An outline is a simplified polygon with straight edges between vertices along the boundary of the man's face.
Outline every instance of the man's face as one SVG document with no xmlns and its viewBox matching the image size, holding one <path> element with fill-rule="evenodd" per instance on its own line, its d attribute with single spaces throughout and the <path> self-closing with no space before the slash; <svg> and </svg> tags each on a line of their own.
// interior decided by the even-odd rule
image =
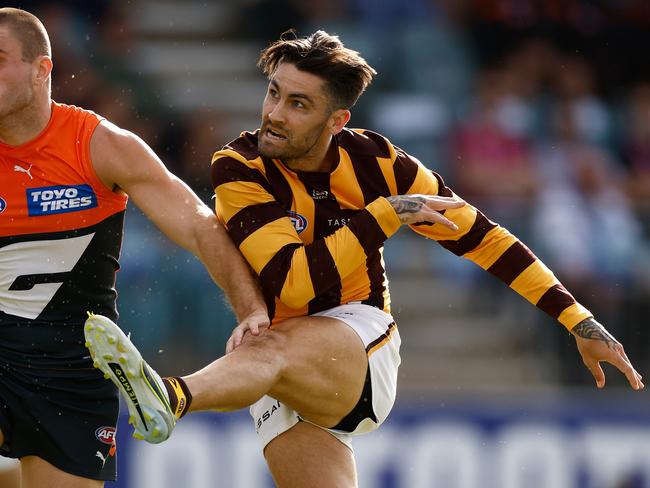
<svg viewBox="0 0 650 488">
<path fill-rule="evenodd" d="M 23 60 L 22 53 L 22 48 L 19 42 L 13 35 L 8 26 L 0 24 L 0 119 L 19 111 L 29 105 L 34 97 L 34 89 L 33 80 L 34 72 L 32 63 Z"/>
<path fill-rule="evenodd" d="M 277 68 L 270 81 L 263 105 L 261 127 L 258 140 L 258 149 L 263 156 L 285 160 L 299 159 L 309 154 L 321 139 L 329 136 L 328 123 L 332 113 L 325 89 L 325 81 L 318 76 L 298 70 L 293 64 L 282 63 Z"/>
</svg>

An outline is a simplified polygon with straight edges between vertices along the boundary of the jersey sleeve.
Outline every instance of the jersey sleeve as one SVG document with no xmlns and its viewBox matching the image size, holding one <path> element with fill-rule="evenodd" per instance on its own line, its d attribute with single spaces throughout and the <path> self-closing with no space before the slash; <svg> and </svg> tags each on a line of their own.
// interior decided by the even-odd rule
<svg viewBox="0 0 650 488">
<path fill-rule="evenodd" d="M 360 266 L 365 265 L 367 255 L 381 247 L 386 239 L 396 232 L 400 225 L 399 219 L 388 201 L 382 197 L 377 198 L 353 217 L 347 225 L 338 229 L 331 235 L 308 244 L 303 243 L 285 210 L 272 194 L 268 183 L 261 169 L 233 157 L 232 150 L 215 153 L 212 166 L 212 180 L 216 198 L 216 211 L 219 218 L 225 225 L 231 237 L 251 266 L 259 276 L 266 293 L 271 293 L 290 308 L 301 308 L 313 299 L 334 286 Z"/>
<path fill-rule="evenodd" d="M 457 255 L 469 259 L 501 280 L 519 294 L 558 321 L 570 330 L 581 321 L 593 315 L 575 299 L 554 275 L 550 269 L 525 245 L 507 230 L 489 219 L 472 205 L 468 204 L 461 208 L 445 210 L 445 216 L 457 224 L 459 229 L 454 231 L 439 224 L 428 224 L 410 225 L 414 231 L 424 236 L 435 240 L 445 248 Z M 423 194 L 449 196 L 454 194 L 446 185 L 439 175 L 429 170 L 415 158 L 395 147 L 394 171 L 396 180 L 405 194 Z"/>
</svg>

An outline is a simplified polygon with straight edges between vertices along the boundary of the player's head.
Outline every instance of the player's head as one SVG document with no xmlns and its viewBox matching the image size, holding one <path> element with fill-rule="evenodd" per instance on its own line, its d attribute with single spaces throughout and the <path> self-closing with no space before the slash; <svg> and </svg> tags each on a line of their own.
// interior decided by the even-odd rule
<svg viewBox="0 0 650 488">
<path fill-rule="evenodd" d="M 331 35 L 323 31 L 318 31 L 307 37 L 297 39 L 292 31 L 288 31 L 278 40 L 261 52 L 258 65 L 266 76 L 271 78 L 279 66 L 283 63 L 293 64 L 298 70 L 318 76 L 324 81 L 330 104 L 332 110 L 339 109 L 350 109 L 370 83 L 376 72 L 359 53 L 344 46 L 337 36 Z"/>
<path fill-rule="evenodd" d="M 45 95 L 49 98 L 50 90 L 50 77 L 52 65 L 50 41 L 46 30 L 38 18 L 26 11 L 14 8 L 0 8 L 0 118 L 24 108 L 33 102 L 36 94 Z"/>
<path fill-rule="evenodd" d="M 322 31 L 318 31 L 308 37 L 296 38 L 292 31 L 261 52 L 258 65 L 270 81 L 262 112 L 262 126 L 260 131 L 259 148 L 263 155 L 283 159 L 298 158 L 306 154 L 313 148 L 341 130 L 350 118 L 350 109 L 372 80 L 376 72 L 357 52 L 345 47 L 338 37 Z"/>
</svg>

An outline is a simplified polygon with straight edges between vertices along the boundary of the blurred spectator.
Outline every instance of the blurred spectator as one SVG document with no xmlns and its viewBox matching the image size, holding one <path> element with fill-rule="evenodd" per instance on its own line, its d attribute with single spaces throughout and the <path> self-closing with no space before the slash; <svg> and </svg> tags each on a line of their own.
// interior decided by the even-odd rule
<svg viewBox="0 0 650 488">
<path fill-rule="evenodd" d="M 539 36 L 533 36 L 525 39 L 513 46 L 509 52 L 503 56 L 503 65 L 518 82 L 515 87 L 518 91 L 518 95 L 532 104 L 540 103 L 539 96 L 547 96 L 556 73 L 559 54 L 557 49 L 550 40 Z"/>
<path fill-rule="evenodd" d="M 630 181 L 629 188 L 631 198 L 635 201 L 640 212 L 646 221 L 650 224 L 650 82 L 643 82 L 635 86 L 631 92 L 627 101 L 625 123 L 621 124 L 623 132 L 622 141 L 622 151 L 630 172 Z"/>
<path fill-rule="evenodd" d="M 578 132 L 577 136 L 586 142 L 605 145 L 611 142 L 611 119 L 607 107 L 597 95 L 597 89 L 592 68 L 584 57 L 573 55 L 565 55 L 558 60 L 553 85 L 555 96 L 562 102 L 568 104 L 571 111 L 571 122 L 573 129 Z"/>
<path fill-rule="evenodd" d="M 624 191 L 624 175 L 619 164 L 610 153 L 586 140 L 580 125 L 581 117 L 577 107 L 568 102 L 558 104 L 553 117 L 553 138 L 539 148 L 537 158 L 540 176 L 538 197 L 535 214 L 532 222 L 535 239 L 541 255 L 547 260 L 550 267 L 557 270 L 569 289 L 588 296 L 598 296 L 598 300 L 589 300 L 597 307 L 603 320 L 620 312 L 620 300 L 632 281 L 642 237 L 641 228 Z"/>
<path fill-rule="evenodd" d="M 214 190 L 211 186 L 209 175 L 210 165 L 214 152 L 230 141 L 225 136 L 222 116 L 210 110 L 205 110 L 192 114 L 186 118 L 184 125 L 185 133 L 179 149 L 179 170 L 178 175 L 211 207 L 215 207 L 211 201 Z"/>
<path fill-rule="evenodd" d="M 512 72 L 503 68 L 494 68 L 482 72 L 478 77 L 476 95 L 452 136 L 453 141 L 451 174 L 458 193 L 490 215 L 495 215 L 506 226 L 516 231 L 517 224 L 526 218 L 536 186 L 535 168 L 532 163 L 531 142 L 534 113 L 529 102 L 520 95 L 519 80 Z"/>
</svg>

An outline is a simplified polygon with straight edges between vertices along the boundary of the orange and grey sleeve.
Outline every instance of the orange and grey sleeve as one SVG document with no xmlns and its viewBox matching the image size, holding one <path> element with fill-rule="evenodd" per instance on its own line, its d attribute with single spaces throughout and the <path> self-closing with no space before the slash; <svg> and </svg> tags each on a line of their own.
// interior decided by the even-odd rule
<svg viewBox="0 0 650 488">
<path fill-rule="evenodd" d="M 557 320 L 569 330 L 583 320 L 593 315 L 575 299 L 546 266 L 536 257 L 532 251 L 506 229 L 491 221 L 472 205 L 468 204 L 461 208 L 445 210 L 445 216 L 456 223 L 460 229 L 455 232 L 439 224 L 411 226 L 416 232 L 437 241 L 445 248 L 457 255 L 469 259 L 498 278 L 533 304 Z M 394 164 L 394 169 L 398 183 L 406 194 L 429 194 L 445 196 L 452 196 L 453 192 L 447 187 L 439 175 L 429 170 L 418 161 L 398 150 Z"/>
<path fill-rule="evenodd" d="M 234 242 L 259 276 L 266 293 L 270 293 L 291 308 L 301 308 L 314 298 L 334 286 L 361 266 L 365 265 L 367 254 L 380 248 L 385 240 L 399 229 L 400 222 L 391 205 L 385 198 L 381 197 L 370 203 L 346 225 L 325 238 L 305 245 L 299 237 L 285 211 L 272 195 L 270 186 L 261 171 L 242 161 L 217 153 L 213 159 L 212 178 L 216 196 L 216 210 Z"/>
</svg>

